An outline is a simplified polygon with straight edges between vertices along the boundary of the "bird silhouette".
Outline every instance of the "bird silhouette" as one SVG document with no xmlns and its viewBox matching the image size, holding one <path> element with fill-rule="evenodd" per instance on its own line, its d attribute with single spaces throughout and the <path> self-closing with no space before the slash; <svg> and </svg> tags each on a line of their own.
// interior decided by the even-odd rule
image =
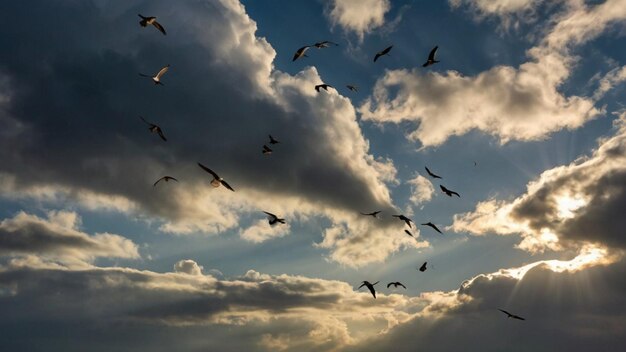
<svg viewBox="0 0 626 352">
<path fill-rule="evenodd" d="M 404 229 L 405 233 L 412 237 L 414 237 L 414 236 L 410 231 L 405 229 L 405 231 Z"/>
<path fill-rule="evenodd" d="M 373 218 L 378 218 L 378 216 L 377 215 L 382 212 L 380 211 L 373 211 L 375 212 L 367 213 L 360 212 L 361 215 L 370 216 L 375 217 Z"/>
<path fill-rule="evenodd" d="M 163 141 L 167 141 L 167 140 L 161 128 L 157 125 L 147 121 L 141 116 L 139 116 L 141 120 L 149 126 L 149 131 L 153 133 L 157 133 L 159 136 Z"/>
<path fill-rule="evenodd" d="M 178 182 L 179 181 L 175 178 L 170 176 L 164 176 L 159 179 L 153 184 L 153 187 L 157 185 L 159 182 L 163 180 L 163 181 L 168 182 L 171 180 Z"/>
<path fill-rule="evenodd" d="M 455 195 L 459 197 L 461 196 L 457 193 L 458 192 L 452 191 L 448 189 L 442 185 L 440 185 L 441 190 L 447 195 L 450 197 L 452 197 L 452 195 Z"/>
<path fill-rule="evenodd" d="M 364 286 L 366 286 L 372 294 L 375 299 L 376 297 L 376 293 L 374 287 L 374 285 L 378 284 L 380 282 L 378 281 L 372 284 L 367 281 L 363 281 L 361 285 L 360 285 L 358 289 L 359 289 Z"/>
<path fill-rule="evenodd" d="M 525 318 L 523 318 L 517 315 L 513 314 L 510 313 L 502 309 L 497 309 L 506 314 L 507 314 L 507 317 L 510 318 L 521 320 L 525 320 Z"/>
<path fill-rule="evenodd" d="M 264 211 L 263 212 L 268 215 L 269 224 L 271 225 L 275 225 L 277 223 L 285 224 L 286 223 L 284 218 L 279 218 L 274 214 Z"/>
<path fill-rule="evenodd" d="M 321 41 L 323 42 L 318 42 L 312 45 L 318 49 L 327 48 L 331 45 L 338 46 L 339 44 L 329 41 Z"/>
<path fill-rule="evenodd" d="M 152 25 L 157 29 L 164 35 L 166 35 L 166 32 L 163 26 L 156 21 L 156 17 L 151 16 L 147 17 L 143 16 L 140 14 L 137 15 L 142 19 L 139 23 L 142 27 L 145 27 L 149 25 Z"/>
<path fill-rule="evenodd" d="M 424 262 L 420 268 L 418 270 L 421 272 L 423 272 L 427 270 L 427 262 Z"/>
<path fill-rule="evenodd" d="M 428 167 L 425 167 L 426 170 L 429 176 L 432 176 L 430 177 L 435 178 L 442 179 L 442 177 L 435 174 L 430 171 Z"/>
<path fill-rule="evenodd" d="M 279 141 L 273 137 L 271 136 L 273 135 L 269 135 L 269 139 L 270 139 L 269 143 L 272 144 L 277 144 L 281 142 Z"/>
<path fill-rule="evenodd" d="M 389 54 L 390 50 L 392 49 L 393 45 L 392 45 L 377 53 L 374 58 L 374 62 L 376 62 L 377 61 L 379 57 Z"/>
<path fill-rule="evenodd" d="M 354 92 L 358 92 L 358 87 L 354 85 L 346 85 L 346 87 L 350 90 Z"/>
<path fill-rule="evenodd" d="M 404 287 L 402 288 L 406 289 L 406 286 L 399 282 L 391 282 L 387 284 L 387 288 L 388 288 L 393 285 L 396 289 L 399 286 Z"/>
<path fill-rule="evenodd" d="M 160 80 L 163 75 L 169 70 L 170 65 L 169 64 L 165 66 L 154 76 L 152 76 L 141 73 L 139 73 L 140 76 L 145 77 L 151 78 L 155 85 L 164 85 Z"/>
<path fill-rule="evenodd" d="M 293 57 L 292 61 L 296 61 L 298 59 L 302 57 L 309 57 L 304 53 L 312 46 L 308 46 L 308 45 L 300 48 L 296 51 Z"/>
<path fill-rule="evenodd" d="M 396 217 L 403 221 L 411 228 L 412 228 L 411 222 L 413 222 L 412 220 L 405 216 L 401 214 L 399 215 L 393 215 L 391 216 Z"/>
<path fill-rule="evenodd" d="M 438 46 L 435 46 L 430 52 L 427 61 L 421 66 L 426 67 L 432 65 L 439 62 L 440 61 L 435 60 L 435 54 L 438 48 Z"/>
<path fill-rule="evenodd" d="M 198 166 L 213 176 L 213 178 L 211 181 L 211 185 L 216 188 L 222 185 L 226 188 L 234 192 L 234 189 L 222 178 L 216 173 L 207 167 L 198 162 Z"/>
<path fill-rule="evenodd" d="M 431 222 L 427 222 L 429 223 L 423 223 L 420 225 L 428 226 L 432 228 L 436 231 L 440 233 L 441 234 L 443 233 L 438 229 L 436 225 Z"/>
<path fill-rule="evenodd" d="M 327 84 L 320 84 L 315 86 L 315 90 L 318 92 L 320 92 L 320 88 L 325 90 L 328 91 L 328 87 L 333 88 L 331 85 Z"/>
<path fill-rule="evenodd" d="M 263 147 L 262 154 L 267 155 L 271 154 L 274 151 L 266 145 L 263 145 Z"/>
</svg>

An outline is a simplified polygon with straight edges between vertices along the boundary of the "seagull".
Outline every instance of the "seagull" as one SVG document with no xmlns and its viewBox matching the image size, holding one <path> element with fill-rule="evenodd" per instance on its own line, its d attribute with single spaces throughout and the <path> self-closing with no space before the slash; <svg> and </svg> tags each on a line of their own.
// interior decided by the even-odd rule
<svg viewBox="0 0 626 352">
<path fill-rule="evenodd" d="M 325 90 L 328 91 L 328 87 L 333 88 L 331 85 L 325 84 L 315 85 L 315 90 L 318 92 L 320 92 L 320 88 Z"/>
<path fill-rule="evenodd" d="M 406 289 L 406 286 L 399 282 L 390 282 L 389 284 L 388 282 L 387 288 L 388 288 L 393 285 L 396 289 L 399 286 L 401 286 Z"/>
<path fill-rule="evenodd" d="M 271 213 L 264 211 L 263 212 L 268 215 L 269 223 L 270 225 L 274 225 L 277 223 L 286 224 L 285 219 L 281 218 L 279 218 L 275 215 Z"/>
<path fill-rule="evenodd" d="M 512 314 L 504 310 L 500 309 L 497 309 L 506 314 L 507 314 L 508 318 L 511 318 L 520 320 L 524 320 L 526 319 L 519 316 Z"/>
<path fill-rule="evenodd" d="M 375 212 L 368 213 L 364 213 L 360 212 L 361 215 L 370 216 L 375 217 L 373 218 L 378 218 L 377 215 L 382 212 L 380 211 L 373 211 Z"/>
<path fill-rule="evenodd" d="M 411 228 L 412 228 L 411 221 L 412 223 L 412 220 L 405 216 L 401 214 L 402 215 L 393 215 L 391 216 L 396 217 L 403 221 Z"/>
<path fill-rule="evenodd" d="M 360 285 L 358 289 L 359 289 L 364 286 L 366 286 L 372 294 L 375 299 L 376 297 L 376 293 L 374 288 L 375 287 L 373 286 L 380 282 L 378 281 L 372 284 L 367 281 L 363 281 L 361 285 Z"/>
<path fill-rule="evenodd" d="M 426 67 L 432 65 L 441 61 L 435 60 L 435 54 L 438 48 L 438 46 L 435 46 L 430 52 L 427 61 L 421 66 Z"/>
<path fill-rule="evenodd" d="M 358 87 L 353 85 L 346 85 L 346 87 L 350 90 L 354 92 L 358 92 Z"/>
<path fill-rule="evenodd" d="M 379 52 L 375 55 L 374 62 L 376 62 L 378 58 L 384 55 L 387 55 L 390 51 L 392 49 L 393 45 L 392 45 Z"/>
<path fill-rule="evenodd" d="M 405 229 L 405 231 L 404 229 L 405 233 L 412 237 L 414 237 L 414 236 L 410 231 Z"/>
<path fill-rule="evenodd" d="M 300 58 L 304 56 L 305 57 L 309 57 L 304 53 L 312 46 L 308 46 L 308 45 L 298 49 L 294 55 L 292 61 L 295 61 Z"/>
<path fill-rule="evenodd" d="M 431 176 L 433 178 L 437 178 L 441 179 L 443 178 L 431 172 L 428 168 L 429 167 L 425 167 L 426 170 L 429 176 Z"/>
<path fill-rule="evenodd" d="M 145 17 L 140 14 L 137 15 L 141 18 L 141 21 L 139 22 L 142 27 L 145 27 L 149 25 L 152 25 L 160 31 L 164 35 L 166 35 L 166 32 L 162 25 L 160 24 L 156 21 L 156 17 L 148 16 L 150 17 Z"/>
<path fill-rule="evenodd" d="M 142 73 L 139 73 L 140 76 L 144 77 L 148 77 L 152 79 L 155 85 L 164 85 L 160 80 L 163 75 L 169 70 L 170 65 L 169 64 L 165 66 L 153 77 L 150 76 Z"/>
<path fill-rule="evenodd" d="M 139 116 L 142 121 L 148 125 L 149 125 L 149 131 L 153 133 L 157 133 L 163 141 L 167 141 L 166 137 L 165 137 L 163 132 L 161 128 L 157 125 L 149 122 L 145 120 L 142 116 Z"/>
<path fill-rule="evenodd" d="M 234 192 L 234 189 L 222 178 L 218 176 L 215 172 L 198 162 L 198 166 L 202 168 L 204 170 L 209 173 L 214 177 L 211 181 L 211 185 L 214 187 L 218 187 L 221 185 Z"/>
<path fill-rule="evenodd" d="M 427 262 L 424 262 L 422 266 L 418 269 L 421 272 L 423 272 L 427 270 Z"/>
<path fill-rule="evenodd" d="M 272 144 L 276 144 L 281 143 L 273 137 L 271 136 L 273 135 L 269 135 L 270 142 L 268 143 Z"/>
<path fill-rule="evenodd" d="M 267 155 L 271 154 L 274 151 L 266 145 L 263 145 L 263 147 L 262 154 Z"/>
<path fill-rule="evenodd" d="M 452 191 L 448 189 L 442 185 L 440 185 L 441 190 L 445 193 L 450 197 L 452 197 L 453 194 L 459 197 L 461 196 L 457 193 L 458 192 Z"/>
<path fill-rule="evenodd" d="M 318 49 L 327 48 L 331 45 L 338 46 L 339 44 L 329 41 L 321 41 L 323 42 L 318 42 L 312 45 Z"/>
<path fill-rule="evenodd" d="M 423 223 L 420 225 L 429 226 L 441 234 L 443 233 L 438 229 L 436 225 L 435 225 L 431 222 L 427 222 L 429 223 Z"/>
<path fill-rule="evenodd" d="M 157 180 L 153 185 L 153 187 L 157 185 L 159 182 L 163 180 L 163 181 L 168 182 L 171 180 L 178 182 L 179 181 L 175 178 L 170 176 L 163 176 L 163 177 Z"/>
</svg>

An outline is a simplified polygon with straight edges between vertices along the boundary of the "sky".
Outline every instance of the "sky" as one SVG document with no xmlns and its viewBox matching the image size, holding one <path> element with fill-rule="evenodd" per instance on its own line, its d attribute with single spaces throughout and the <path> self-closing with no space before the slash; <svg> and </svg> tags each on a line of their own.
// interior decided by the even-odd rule
<svg viewBox="0 0 626 352">
<path fill-rule="evenodd" d="M 626 107 L 626 0 L 462 0 L 430 1 L 350 0 L 44 1 L 0 2 L 0 292 L 0 350 L 15 351 L 380 351 L 449 350 L 486 351 L 623 350 L 626 346 Z M 197 166 L 199 162 L 219 174 L 235 191 L 210 185 L 213 177 Z M 327 40 L 337 44 L 322 48 L 310 47 L 303 58 L 292 60 L 297 49 Z M 140 27 L 138 14 L 156 17 L 166 35 L 153 26 Z M 168 141 L 151 132 L 139 116 L 161 128 Z M 286 224 L 269 225 L 265 211 L 285 219 Z M 437 64 L 421 67 L 435 45 Z M 168 64 L 159 86 L 150 77 Z M 375 298 L 361 282 L 377 282 Z M 374 62 L 374 55 L 390 45 L 392 51 Z M 459 193 L 460 197 L 444 195 L 441 185 Z M 166 174 L 179 180 L 153 184 Z M 392 214 L 412 218 L 411 228 Z M 499 308 L 525 318 L 511 320 Z M 314 87 L 324 82 L 333 87 L 317 92 Z M 433 222 L 443 234 L 420 224 Z M 386 287 L 397 280 L 407 287 Z M 361 214 L 381 210 L 377 218 Z M 269 134 L 281 142 L 269 145 Z M 426 166 L 441 179 L 427 175 Z M 264 156 L 263 145 L 274 151 Z"/>
</svg>

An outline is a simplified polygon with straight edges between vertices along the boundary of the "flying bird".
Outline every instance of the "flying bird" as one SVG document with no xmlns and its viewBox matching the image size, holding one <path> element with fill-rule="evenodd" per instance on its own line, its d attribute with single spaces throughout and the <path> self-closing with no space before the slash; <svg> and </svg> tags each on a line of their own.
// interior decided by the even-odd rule
<svg viewBox="0 0 626 352">
<path fill-rule="evenodd" d="M 427 222 L 429 223 L 423 223 L 420 225 L 428 226 L 432 228 L 436 231 L 440 233 L 440 234 L 444 234 L 437 228 L 437 226 L 431 222 Z"/>
<path fill-rule="evenodd" d="M 263 147 L 262 154 L 267 155 L 271 154 L 274 151 L 266 145 L 263 145 Z"/>
<path fill-rule="evenodd" d="M 379 57 L 386 55 L 389 53 L 393 46 L 394 45 L 392 45 L 379 52 L 375 55 L 374 62 L 376 62 Z"/>
<path fill-rule="evenodd" d="M 277 144 L 281 142 L 279 141 L 273 137 L 271 136 L 273 135 L 269 135 L 269 139 L 270 139 L 269 143 L 272 144 Z"/>
<path fill-rule="evenodd" d="M 370 216 L 375 217 L 373 218 L 378 218 L 377 215 L 382 212 L 380 211 L 373 211 L 375 212 L 367 213 L 360 212 L 361 215 Z"/>
<path fill-rule="evenodd" d="M 213 178 L 211 181 L 211 185 L 214 187 L 218 187 L 222 185 L 226 188 L 234 192 L 234 190 L 226 181 L 213 171 L 207 167 L 198 162 L 198 166 L 213 176 Z"/>
<path fill-rule="evenodd" d="M 507 314 L 507 317 L 510 318 L 521 320 L 525 320 L 526 319 L 519 316 L 512 314 L 504 310 L 500 309 L 497 309 L 506 314 Z"/>
<path fill-rule="evenodd" d="M 346 87 L 350 90 L 354 92 L 358 92 L 358 87 L 353 85 L 346 85 Z"/>
<path fill-rule="evenodd" d="M 139 23 L 142 27 L 147 27 L 148 25 L 152 25 L 157 29 L 164 35 L 166 35 L 166 32 L 164 28 L 161 24 L 156 21 L 156 17 L 151 16 L 147 17 L 143 16 L 140 14 L 137 15 L 142 19 Z"/>
<path fill-rule="evenodd" d="M 320 88 L 325 90 L 328 91 L 328 87 L 333 88 L 331 85 L 327 84 L 320 84 L 315 86 L 315 90 L 318 92 L 320 92 Z"/>
<path fill-rule="evenodd" d="M 405 216 L 401 214 L 402 215 L 393 215 L 391 216 L 396 217 L 403 221 L 411 228 L 412 228 L 411 221 L 412 223 L 412 220 Z"/>
<path fill-rule="evenodd" d="M 375 299 L 376 297 L 376 293 L 374 288 L 375 287 L 373 286 L 380 282 L 378 281 L 372 284 L 367 281 L 363 281 L 361 285 L 360 285 L 358 289 L 359 289 L 364 286 L 366 286 L 372 294 Z"/>
<path fill-rule="evenodd" d="M 420 268 L 418 270 L 421 272 L 423 272 L 427 270 L 427 262 L 424 262 Z"/>
<path fill-rule="evenodd" d="M 149 131 L 153 133 L 157 133 L 159 136 L 163 141 L 167 141 L 166 137 L 165 137 L 163 132 L 161 128 L 157 125 L 149 122 L 145 120 L 142 116 L 139 116 L 141 120 L 149 126 Z"/>
<path fill-rule="evenodd" d="M 432 65 L 441 61 L 435 60 L 435 54 L 438 48 L 438 46 L 435 46 L 430 52 L 427 61 L 421 66 L 426 67 Z"/>
<path fill-rule="evenodd" d="M 300 48 L 299 48 L 294 55 L 292 61 L 295 61 L 300 58 L 304 56 L 305 57 L 309 57 L 304 53 L 312 46 L 305 46 Z"/>
<path fill-rule="evenodd" d="M 388 288 L 393 285 L 396 289 L 399 286 L 401 286 L 406 289 L 406 286 L 399 282 L 390 282 L 389 284 L 388 282 L 387 288 Z"/>
<path fill-rule="evenodd" d="M 263 212 L 268 215 L 269 224 L 271 225 L 275 225 L 277 223 L 285 224 L 286 223 L 284 218 L 279 218 L 274 214 L 264 211 Z"/>
<path fill-rule="evenodd" d="M 441 179 L 443 178 L 431 172 L 428 168 L 429 167 L 425 167 L 426 170 L 429 176 L 432 176 L 430 177 L 435 178 Z"/>
<path fill-rule="evenodd" d="M 339 44 L 329 41 L 321 41 L 323 42 L 318 42 L 312 45 L 318 49 L 327 48 L 331 45 L 338 46 Z"/>
<path fill-rule="evenodd" d="M 164 85 L 160 80 L 163 75 L 169 70 L 170 65 L 169 64 L 165 66 L 154 76 L 152 76 L 141 73 L 138 74 L 143 77 L 148 77 L 152 79 L 155 85 Z"/>
<path fill-rule="evenodd" d="M 163 180 L 163 181 L 168 182 L 171 180 L 178 182 L 179 181 L 175 178 L 170 176 L 164 176 L 159 179 L 153 184 L 153 187 L 157 185 L 159 182 Z"/>
<path fill-rule="evenodd" d="M 450 197 L 452 197 L 452 195 L 455 195 L 459 197 L 461 196 L 457 193 L 458 192 L 452 191 L 448 189 L 442 185 L 440 185 L 441 190 L 447 195 Z"/>
<path fill-rule="evenodd" d="M 414 237 L 414 236 L 410 231 L 405 229 L 405 231 L 404 229 L 405 233 L 412 237 Z"/>
</svg>

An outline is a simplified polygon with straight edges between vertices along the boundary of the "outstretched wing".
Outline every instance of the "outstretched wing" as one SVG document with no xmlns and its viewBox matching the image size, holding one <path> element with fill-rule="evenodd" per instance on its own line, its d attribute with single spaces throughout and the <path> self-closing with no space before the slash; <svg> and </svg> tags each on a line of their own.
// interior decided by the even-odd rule
<svg viewBox="0 0 626 352">
<path fill-rule="evenodd" d="M 158 127 L 157 132 L 158 134 L 163 141 L 167 141 L 166 137 L 165 137 L 163 132 L 160 127 L 159 129 Z"/>
<path fill-rule="evenodd" d="M 221 184 L 228 189 L 234 192 L 235 190 L 224 180 L 220 180 Z"/>
<path fill-rule="evenodd" d="M 378 53 L 375 55 L 374 62 L 376 62 L 379 57 L 383 55 L 380 53 Z"/>
<path fill-rule="evenodd" d="M 264 211 L 262 211 L 270 217 L 274 219 L 277 219 L 277 216 L 274 214 Z"/>
<path fill-rule="evenodd" d="M 412 237 L 414 237 L 412 233 L 408 230 L 405 229 L 405 231 L 404 229 L 405 233 Z"/>
<path fill-rule="evenodd" d="M 214 178 L 219 179 L 219 176 L 213 171 L 207 167 L 198 162 L 198 166 L 200 167 L 207 172 L 211 174 Z"/>
<path fill-rule="evenodd" d="M 157 73 L 156 78 L 159 79 L 169 70 L 170 65 L 169 64 L 165 66 Z"/>
<path fill-rule="evenodd" d="M 399 285 L 406 289 L 406 286 L 401 283 L 398 283 Z"/>
<path fill-rule="evenodd" d="M 460 197 L 459 193 L 458 193 L 454 191 L 449 191 L 450 193 L 455 195 L 459 197 L 460 199 Z"/>
<path fill-rule="evenodd" d="M 166 178 L 164 177 L 160 178 L 153 184 L 153 188 L 154 187 L 162 180 Z"/>
<path fill-rule="evenodd" d="M 395 283 L 392 282 L 387 284 L 387 288 L 388 288 Z"/>
<path fill-rule="evenodd" d="M 166 35 L 166 32 L 164 28 L 161 24 L 156 21 L 154 21 L 153 24 L 159 31 L 163 33 L 163 35 Z"/>
<path fill-rule="evenodd" d="M 154 125 L 153 124 L 144 119 L 141 115 L 139 115 L 140 119 L 145 123 L 150 126 Z"/>
<path fill-rule="evenodd" d="M 435 57 L 435 54 L 438 48 L 438 46 L 436 46 L 430 51 L 429 55 L 428 60 L 434 61 Z"/>
</svg>

